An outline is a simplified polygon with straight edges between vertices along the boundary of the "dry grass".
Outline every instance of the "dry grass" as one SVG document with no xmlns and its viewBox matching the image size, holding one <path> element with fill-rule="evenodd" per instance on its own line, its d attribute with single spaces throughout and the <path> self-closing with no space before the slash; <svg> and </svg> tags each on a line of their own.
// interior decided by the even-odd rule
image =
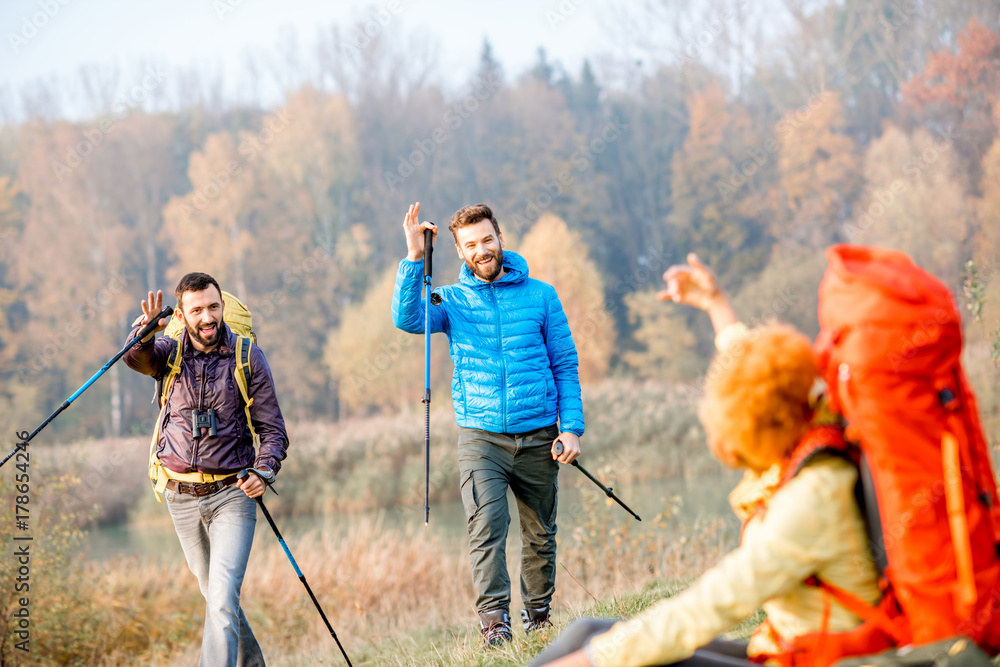
<svg viewBox="0 0 1000 667">
<path fill-rule="evenodd" d="M 504 652 L 483 653 L 478 644 L 474 600 L 466 548 L 462 540 L 443 540 L 418 528 L 388 529 L 378 520 L 358 523 L 340 538 L 311 532 L 300 539 L 290 535 L 289 546 L 356 665 L 400 664 L 487 665 L 535 651 L 541 644 L 522 642 Z M 33 603 L 35 618 L 31 664 L 120 666 L 129 665 L 189 665 L 197 661 L 204 607 L 195 579 L 181 561 L 155 565 L 134 557 L 99 563 L 80 562 L 73 557 L 71 539 L 67 558 L 47 560 Z M 637 530 L 627 524 L 600 523 L 560 540 L 556 607 L 565 618 L 579 614 L 597 599 L 621 596 L 662 578 L 689 579 L 714 562 L 732 543 L 732 528 L 719 520 L 695 527 L 683 527 L 665 516 Z M 243 590 L 244 606 L 271 665 L 339 664 L 335 645 L 263 519 L 254 549 Z M 508 553 L 515 590 L 518 575 L 515 538 Z M 11 657 L 9 639 L 4 654 Z"/>
<path fill-rule="evenodd" d="M 185 665 L 196 663 L 205 607 L 194 578 L 181 560 L 158 564 L 133 558 L 94 563 L 79 560 L 79 527 L 95 521 L 153 519 L 170 532 L 163 506 L 155 503 L 145 478 L 148 438 L 144 436 L 36 449 L 37 480 L 64 479 L 61 484 L 46 484 L 40 511 L 51 520 L 44 532 L 46 554 L 34 595 L 33 665 Z M 512 665 L 541 646 L 524 640 L 506 652 L 482 653 L 478 643 L 473 591 L 465 540 L 438 537 L 417 527 L 389 527 L 389 521 L 353 516 L 346 534 L 286 534 L 293 553 L 356 665 Z M 659 515 L 637 524 L 592 489 L 560 507 L 560 517 L 577 514 L 560 535 L 555 607 L 565 619 L 582 612 L 595 602 L 642 589 L 654 580 L 691 578 L 716 561 L 734 539 L 734 527 L 719 520 L 698 525 L 683 525 L 670 502 Z M 268 503 L 281 527 L 288 516 L 326 515 L 375 509 L 410 509 L 423 503 L 422 413 L 416 410 L 398 415 L 325 424 L 296 424 L 290 430 L 292 449 L 280 476 L 280 502 Z M 692 477 L 717 467 L 704 449 L 693 411 L 678 389 L 661 384 L 612 381 L 584 389 L 589 428 L 584 441 L 586 466 L 615 487 L 668 477 Z M 272 665 L 340 664 L 335 646 L 263 518 L 244 585 L 244 607 Z M 458 433 L 450 410 L 441 408 L 432 415 L 433 447 L 431 497 L 434 504 L 459 499 L 454 446 Z M 513 535 L 508 550 L 516 615 L 519 543 Z M 582 475 L 569 475 L 563 483 L 590 488 Z M 0 618 L 10 612 L 10 595 L 0 597 Z M 4 633 L 3 658 L 11 658 L 10 636 Z M 0 561 L 2 580 L 9 581 L 9 563 Z M 2 519 L 0 540 L 5 540 L 10 520 Z M 0 494 L 9 495 L 0 478 Z"/>
</svg>

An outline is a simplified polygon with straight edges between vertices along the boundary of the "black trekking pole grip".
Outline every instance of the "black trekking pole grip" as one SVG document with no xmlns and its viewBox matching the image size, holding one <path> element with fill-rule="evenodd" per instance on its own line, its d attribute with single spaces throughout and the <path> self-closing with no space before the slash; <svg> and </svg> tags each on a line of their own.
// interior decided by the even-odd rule
<svg viewBox="0 0 1000 667">
<path fill-rule="evenodd" d="M 158 323 L 160 319 L 170 318 L 173 314 L 174 310 L 172 306 L 166 306 L 161 312 L 152 319 L 142 328 L 134 339 L 137 343 L 150 334 L 158 327 Z"/>
<path fill-rule="evenodd" d="M 432 276 L 432 266 L 433 242 L 434 232 L 430 229 L 424 229 L 424 278 Z"/>
</svg>

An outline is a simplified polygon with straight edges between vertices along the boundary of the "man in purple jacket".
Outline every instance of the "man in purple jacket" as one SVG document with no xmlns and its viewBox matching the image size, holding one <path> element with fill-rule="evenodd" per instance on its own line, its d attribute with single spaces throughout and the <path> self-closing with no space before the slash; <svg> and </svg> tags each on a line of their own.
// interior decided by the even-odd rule
<svg viewBox="0 0 1000 667">
<path fill-rule="evenodd" d="M 218 283 L 206 273 L 188 273 L 176 287 L 177 315 L 186 327 L 177 343 L 168 337 L 154 338 L 154 333 L 165 328 L 169 320 L 160 319 L 156 331 L 134 345 L 124 358 L 130 368 L 160 380 L 167 372 L 168 358 L 176 345 L 180 345 L 181 367 L 169 391 L 160 426 L 156 453 L 168 476 L 164 496 L 190 570 L 196 575 L 207 606 L 200 667 L 230 666 L 249 667 L 265 664 L 262 653 L 240 604 L 240 593 L 256 525 L 256 498 L 265 492 L 265 479 L 272 480 L 286 454 L 288 439 L 269 368 L 262 351 L 254 344 L 249 357 L 252 371 L 249 387 L 252 424 L 260 440 L 259 453 L 255 451 L 240 392 L 234 378 L 236 336 L 223 321 L 224 305 Z M 127 341 L 133 341 L 141 327 L 162 310 L 162 291 L 141 302 L 143 314 Z M 246 467 L 258 472 L 239 481 L 235 474 Z"/>
</svg>

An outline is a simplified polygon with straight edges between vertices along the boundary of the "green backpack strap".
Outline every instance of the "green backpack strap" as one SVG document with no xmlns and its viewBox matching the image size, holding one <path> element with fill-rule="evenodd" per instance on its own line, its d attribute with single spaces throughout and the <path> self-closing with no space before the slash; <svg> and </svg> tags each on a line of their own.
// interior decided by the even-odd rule
<svg viewBox="0 0 1000 667">
<path fill-rule="evenodd" d="M 159 383 L 159 395 L 160 411 L 154 429 L 150 447 L 148 472 L 153 485 L 153 489 L 158 502 L 163 502 L 160 494 L 164 491 L 168 479 L 156 452 L 161 425 L 167 408 L 169 394 L 176 376 L 181 372 L 181 343 L 178 337 L 169 337 L 173 342 L 173 348 L 168 356 L 165 373 Z"/>
<path fill-rule="evenodd" d="M 243 336 L 237 336 L 236 348 L 235 352 L 236 358 L 235 379 L 244 401 L 247 424 L 253 439 L 255 448 L 259 449 L 259 439 L 252 422 L 251 407 L 253 400 L 249 395 L 249 385 L 252 371 L 250 360 L 250 355 L 253 344 L 253 340 L 249 337 Z"/>
</svg>

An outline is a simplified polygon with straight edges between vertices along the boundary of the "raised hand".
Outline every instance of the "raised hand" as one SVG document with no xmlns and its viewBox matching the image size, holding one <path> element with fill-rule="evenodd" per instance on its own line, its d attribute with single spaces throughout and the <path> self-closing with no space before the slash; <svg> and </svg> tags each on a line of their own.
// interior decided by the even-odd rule
<svg viewBox="0 0 1000 667">
<path fill-rule="evenodd" d="M 670 301 L 695 307 L 708 312 L 717 333 L 738 320 L 727 295 L 718 285 L 716 278 L 710 269 L 701 262 L 695 253 L 689 253 L 687 257 L 688 265 L 673 265 L 662 275 L 667 288 L 660 291 L 656 296 L 661 300 Z"/>
<path fill-rule="evenodd" d="M 163 295 L 161 290 L 157 290 L 154 300 L 154 293 L 150 291 L 146 300 L 141 300 L 141 307 L 144 314 L 134 322 L 132 326 L 144 326 L 163 310 Z M 140 342 L 145 342 L 152 338 L 156 333 L 165 329 L 169 322 L 169 318 L 161 318 L 158 323 L 157 328 Z"/>
<path fill-rule="evenodd" d="M 421 203 L 417 202 L 409 207 L 408 211 L 404 219 L 403 226 L 407 247 L 407 260 L 412 261 L 419 261 L 423 259 L 424 253 L 424 229 L 431 229 L 435 239 L 437 234 L 437 227 L 432 223 L 426 221 L 420 224 L 418 217 Z"/>
<path fill-rule="evenodd" d="M 723 291 L 719 288 L 715 277 L 711 270 L 700 261 L 696 254 L 690 252 L 687 257 L 688 264 L 671 266 L 663 275 L 663 279 L 667 286 L 657 294 L 659 299 L 692 306 L 706 311 L 721 297 L 726 297 Z"/>
</svg>

